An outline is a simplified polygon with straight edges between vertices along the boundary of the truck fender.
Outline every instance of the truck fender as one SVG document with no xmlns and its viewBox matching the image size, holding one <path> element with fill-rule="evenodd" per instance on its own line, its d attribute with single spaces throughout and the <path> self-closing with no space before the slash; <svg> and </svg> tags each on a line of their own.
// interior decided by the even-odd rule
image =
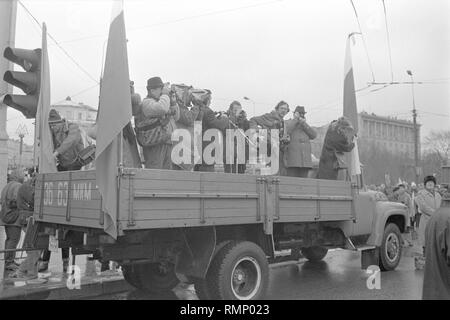
<svg viewBox="0 0 450 320">
<path fill-rule="evenodd" d="M 185 228 L 183 231 L 184 245 L 176 260 L 175 272 L 182 275 L 191 277 L 204 278 L 208 269 L 214 254 L 216 245 L 216 231 L 214 227 L 200 227 L 196 228 Z"/>
<path fill-rule="evenodd" d="M 372 245 L 377 247 L 381 246 L 382 241 L 386 224 L 390 219 L 397 224 L 402 232 L 405 230 L 407 218 L 407 214 L 406 205 L 398 206 L 398 203 L 395 204 L 395 207 L 391 207 L 387 202 L 385 206 L 377 206 L 376 211 L 376 215 L 374 221 L 372 225 L 372 231 L 367 241 L 367 245 Z"/>
</svg>

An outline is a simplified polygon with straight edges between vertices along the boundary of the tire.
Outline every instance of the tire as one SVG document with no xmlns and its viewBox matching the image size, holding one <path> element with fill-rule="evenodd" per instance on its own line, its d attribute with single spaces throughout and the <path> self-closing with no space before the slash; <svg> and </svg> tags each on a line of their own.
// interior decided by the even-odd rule
<svg viewBox="0 0 450 320">
<path fill-rule="evenodd" d="M 261 299 L 266 293 L 269 281 L 269 266 L 268 261 L 264 252 L 259 246 L 252 242 L 244 241 L 232 241 L 223 247 L 214 258 L 207 273 L 206 280 L 206 286 L 210 299 L 219 300 L 254 300 Z"/>
<path fill-rule="evenodd" d="M 136 265 L 123 265 L 121 266 L 124 279 L 131 285 L 136 288 L 139 289 L 140 289 L 139 285 L 140 281 L 136 270 Z"/>
<path fill-rule="evenodd" d="M 383 271 L 390 271 L 395 269 L 398 265 L 400 261 L 402 253 L 402 239 L 400 231 L 397 225 L 393 223 L 388 223 L 385 228 L 381 245 L 379 249 L 379 253 L 380 257 L 379 262 L 380 269 Z"/>
<path fill-rule="evenodd" d="M 302 248 L 301 251 L 302 255 L 307 259 L 312 262 L 317 262 L 323 260 L 327 254 L 328 250 L 327 248 L 316 246 L 312 246 L 314 247 Z"/>
<path fill-rule="evenodd" d="M 171 290 L 177 286 L 180 282 L 175 272 L 175 268 L 173 264 L 169 263 L 165 266 L 160 263 L 149 263 L 145 264 L 140 264 L 135 266 L 137 272 L 137 276 L 138 282 L 136 287 L 144 291 L 151 293 L 157 293 L 166 292 Z"/>
</svg>

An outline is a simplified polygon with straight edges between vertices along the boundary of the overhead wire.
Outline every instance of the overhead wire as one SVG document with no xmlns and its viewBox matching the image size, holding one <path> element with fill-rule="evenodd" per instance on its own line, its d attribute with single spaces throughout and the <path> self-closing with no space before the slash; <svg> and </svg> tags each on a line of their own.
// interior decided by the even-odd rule
<svg viewBox="0 0 450 320">
<path fill-rule="evenodd" d="M 372 77 L 373 82 L 375 82 L 375 78 L 373 69 L 372 65 L 368 51 L 366 43 L 364 34 L 362 31 L 362 30 L 358 14 L 355 6 L 353 2 L 353 0 L 350 0 L 352 6 L 354 11 L 360 34 L 361 32 L 361 36 L 363 43 L 363 44 L 366 54 L 368 62 Z"/>
<path fill-rule="evenodd" d="M 47 33 L 48 36 L 55 44 L 71 61 L 73 63 L 88 77 L 93 81 L 98 84 L 100 82 L 95 78 L 85 69 L 66 51 L 52 35 L 48 32 Z M 27 13 L 27 14 L 31 16 L 42 30 L 42 26 L 40 22 L 21 1 L 17 1 Z"/>
<path fill-rule="evenodd" d="M 387 12 L 385 2 L 385 0 L 382 0 L 384 10 L 385 22 L 386 34 L 387 38 L 388 50 L 390 64 L 391 78 L 392 83 L 394 80 L 393 68 L 392 59 L 391 48 L 390 41 L 390 37 L 388 25 Z"/>
<path fill-rule="evenodd" d="M 139 27 L 131 28 L 129 30 L 130 32 L 143 29 L 161 26 L 176 23 L 194 19 L 199 18 L 227 13 L 251 8 L 263 6 L 278 2 L 281 2 L 285 0 L 274 0 L 272 1 L 267 1 L 267 2 L 244 6 L 233 8 L 214 11 L 209 12 L 191 16 L 184 17 L 172 20 L 166 21 L 161 22 Z M 59 43 L 68 43 L 80 41 L 87 40 L 95 38 L 106 37 L 108 34 L 97 34 L 90 36 L 82 37 L 74 39 L 61 42 Z"/>
</svg>

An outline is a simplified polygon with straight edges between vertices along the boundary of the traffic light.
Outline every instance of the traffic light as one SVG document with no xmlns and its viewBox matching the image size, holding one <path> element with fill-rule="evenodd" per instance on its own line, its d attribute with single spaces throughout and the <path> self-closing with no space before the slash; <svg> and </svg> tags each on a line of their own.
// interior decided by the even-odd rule
<svg viewBox="0 0 450 320">
<path fill-rule="evenodd" d="M 10 61 L 21 66 L 26 72 L 10 71 L 6 71 L 4 75 L 3 80 L 10 84 L 19 88 L 26 94 L 24 95 L 7 94 L 4 97 L 3 103 L 23 113 L 26 118 L 35 118 L 36 114 L 38 101 L 39 97 L 40 87 L 41 59 L 41 49 L 31 50 L 7 47 L 4 51 L 3 56 Z"/>
</svg>

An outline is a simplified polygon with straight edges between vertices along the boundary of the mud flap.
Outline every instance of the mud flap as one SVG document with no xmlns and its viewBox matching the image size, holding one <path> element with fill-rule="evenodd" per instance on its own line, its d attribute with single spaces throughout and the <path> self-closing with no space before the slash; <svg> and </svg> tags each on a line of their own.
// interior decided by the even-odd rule
<svg viewBox="0 0 450 320">
<path fill-rule="evenodd" d="M 379 264 L 379 248 L 373 248 L 375 249 L 370 249 L 361 251 L 361 269 L 366 270 L 372 265 L 378 266 Z"/>
<path fill-rule="evenodd" d="M 212 259 L 215 248 L 216 238 L 216 232 L 214 227 L 200 227 L 198 228 L 186 228 L 183 233 L 184 239 L 184 246 L 177 258 L 175 272 L 182 275 L 200 278 L 204 278 L 208 269 L 210 263 Z"/>
</svg>

